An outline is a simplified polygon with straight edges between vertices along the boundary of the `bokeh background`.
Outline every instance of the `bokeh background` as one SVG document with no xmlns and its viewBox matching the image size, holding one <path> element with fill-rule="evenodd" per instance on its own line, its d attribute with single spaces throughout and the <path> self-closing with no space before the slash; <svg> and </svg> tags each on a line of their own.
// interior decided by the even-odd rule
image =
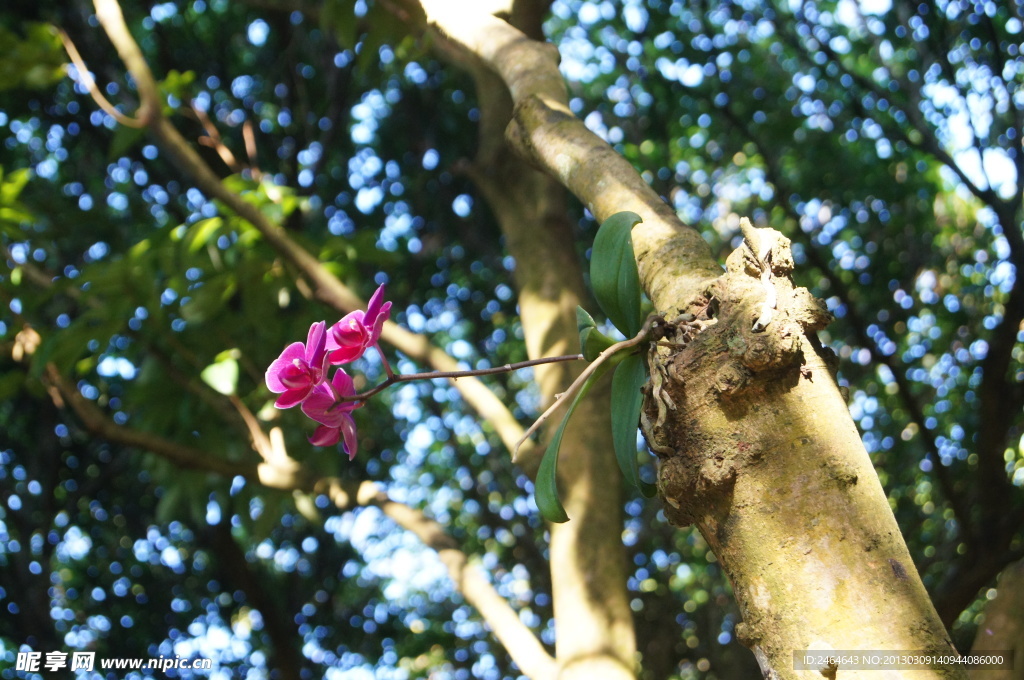
<svg viewBox="0 0 1024 680">
<path fill-rule="evenodd" d="M 107 97 L 129 115 L 139 99 L 86 1 L 44 1 L 0 6 L 0 538 L 0 677 L 11 678 L 17 650 L 95 650 L 100 657 L 198 655 L 215 660 L 214 678 L 261 678 L 280 663 L 309 678 L 512 678 L 519 672 L 454 589 L 435 554 L 372 507 L 340 513 L 322 496 L 268 490 L 241 478 L 196 471 L 88 433 L 43 380 L 50 362 L 114 423 L 237 461 L 253 456 L 245 429 L 217 386 L 230 391 L 268 424 L 282 427 L 290 453 L 321 474 L 381 482 L 392 496 L 442 523 L 546 643 L 553 643 L 550 568 L 530 480 L 447 382 L 435 381 L 397 386 L 356 412 L 361 447 L 355 460 L 306 443 L 312 428 L 300 412 L 274 412 L 262 377 L 268 362 L 330 312 L 311 299 L 308 284 L 246 223 L 191 185 L 142 131 L 117 124 L 76 81 L 53 25 L 67 31 Z M 837 318 L 822 338 L 838 353 L 851 409 L 922 576 L 958 647 L 968 649 L 999 571 L 1021 557 L 1024 289 L 1021 284 L 1024 108 L 1023 6 L 1010 2 L 555 1 L 548 10 L 544 33 L 559 49 L 574 112 L 618 150 L 723 257 L 737 242 L 740 215 L 792 238 L 800 282 L 826 301 Z M 512 278 L 516 265 L 471 177 L 479 116 L 471 80 L 398 19 L 390 3 L 343 0 L 125 1 L 124 13 L 159 82 L 170 118 L 229 186 L 275 221 L 364 299 L 385 282 L 395 321 L 438 344 L 469 369 L 526 359 Z M 645 678 L 738 678 L 757 674 L 752 655 L 732 637 L 738 616 L 727 581 L 700 534 L 667 526 L 658 501 L 629 497 L 622 537 L 632 561 L 628 584 Z M 524 424 L 537 414 L 538 392 L 528 370 L 485 379 Z M 597 225 L 574 204 L 575 246 L 584 262 Z M 382 368 L 372 353 L 354 366 L 365 386 L 381 380 Z M 424 369 L 404 355 L 390 352 L 403 373 Z"/>
</svg>

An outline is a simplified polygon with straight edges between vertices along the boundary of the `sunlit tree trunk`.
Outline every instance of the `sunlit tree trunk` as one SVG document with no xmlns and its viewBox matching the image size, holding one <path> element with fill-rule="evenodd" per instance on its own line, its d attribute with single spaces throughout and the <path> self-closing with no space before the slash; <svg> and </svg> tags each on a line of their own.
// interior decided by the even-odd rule
<svg viewBox="0 0 1024 680">
<path fill-rule="evenodd" d="M 550 525 L 550 558 L 559 678 L 602 678 L 633 677 L 636 647 L 631 613 L 627 599 L 619 474 L 611 446 L 609 399 L 593 398 L 576 411 L 562 444 L 559 467 L 564 504 L 572 522 Z M 507 250 L 516 260 L 515 278 L 526 347 L 531 358 L 579 352 L 575 306 L 587 303 L 587 298 L 567 210 L 565 189 L 554 179 L 523 162 L 505 142 L 504 132 L 512 114 L 512 100 L 503 81 L 486 69 L 473 69 L 481 111 L 480 147 L 470 172 L 500 224 Z M 544 408 L 567 387 L 581 370 L 581 365 L 550 364 L 534 370 Z M 541 2 L 519 2 L 508 14 L 526 33 L 540 37 Z M 529 471 L 536 470 L 546 439 L 520 457 L 521 464 Z"/>
<path fill-rule="evenodd" d="M 788 240 L 773 230 L 751 230 L 745 243 L 730 257 L 726 274 L 714 280 L 687 305 L 681 300 L 655 300 L 668 317 L 681 308 L 698 315 L 709 306 L 713 319 L 698 324 L 692 339 L 661 347 L 652 359 L 656 387 L 645 403 L 644 432 L 661 459 L 659 486 L 669 520 L 680 526 L 696 524 L 728 574 L 743 617 L 736 636 L 754 651 L 766 677 L 798 677 L 793 655 L 796 650 L 836 651 L 913 650 L 941 657 L 955 652 L 920 580 L 883 491 L 835 381 L 832 353 L 819 345 L 815 334 L 828 320 L 828 314 L 806 290 L 794 287 L 789 276 L 793 266 Z M 923 669 L 903 672 L 913 677 L 954 676 L 961 672 Z M 811 665 L 827 674 L 844 668 L 815 661 Z M 764 304 L 772 296 L 778 301 L 773 309 Z"/>
</svg>

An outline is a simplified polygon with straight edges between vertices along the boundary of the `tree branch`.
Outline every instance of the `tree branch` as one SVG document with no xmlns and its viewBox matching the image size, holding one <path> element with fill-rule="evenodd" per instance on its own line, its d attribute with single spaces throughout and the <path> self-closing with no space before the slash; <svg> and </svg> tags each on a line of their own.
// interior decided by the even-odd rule
<svg viewBox="0 0 1024 680">
<path fill-rule="evenodd" d="M 636 648 L 633 616 L 626 587 L 627 566 L 622 539 L 621 485 L 608 483 L 621 477 L 609 444 L 611 413 L 605 383 L 598 394 L 582 403 L 568 427 L 559 456 L 559 477 L 564 483 L 563 503 L 575 521 L 550 526 L 548 547 L 558 658 L 563 662 L 559 677 L 633 677 Z M 577 342 L 576 306 L 588 304 L 588 295 L 567 209 L 567 192 L 545 168 L 531 168 L 505 137 L 514 113 L 513 98 L 503 77 L 473 52 L 433 30 L 432 46 L 444 61 L 472 75 L 480 114 L 475 159 L 464 164 L 501 228 L 507 252 L 516 258 L 515 282 L 527 351 L 530 358 L 562 353 Z M 523 40 L 521 44 L 539 46 L 543 38 L 540 16 L 547 8 L 548 0 L 479 0 L 459 6 L 460 11 L 502 16 Z M 549 365 L 534 372 L 542 409 L 571 382 L 580 369 L 571 363 Z M 537 469 L 544 446 L 533 446 L 533 451 L 515 458 L 526 470 Z M 409 21 L 419 27 L 425 24 L 421 7 L 407 2 Z M 533 74 L 550 76 L 555 85 L 562 77 L 555 71 Z M 541 55 L 547 65 L 548 50 Z"/>
<path fill-rule="evenodd" d="M 583 360 L 583 355 L 579 354 L 545 357 L 487 368 L 456 371 L 403 374 L 397 374 L 391 373 L 385 381 L 366 391 L 349 396 L 342 396 L 337 398 L 337 402 L 364 401 L 397 383 L 436 379 L 450 379 L 455 382 L 460 378 L 506 373 L 529 367 L 538 366 L 547 364 Z"/>
<path fill-rule="evenodd" d="M 557 663 L 547 652 L 533 633 L 521 622 L 516 613 L 484 577 L 482 572 L 468 563 L 468 559 L 451 536 L 444 532 L 443 527 L 420 512 L 400 503 L 388 499 L 380 491 L 371 503 L 377 506 L 396 523 L 415 534 L 426 545 L 435 550 L 446 567 L 455 586 L 463 595 L 486 619 L 492 630 L 524 674 L 533 680 L 552 680 L 557 674 Z"/>
<path fill-rule="evenodd" d="M 75 66 L 79 82 L 86 88 L 93 99 L 102 110 L 110 115 L 120 124 L 134 128 L 142 128 L 146 124 L 143 120 L 126 115 L 116 108 L 104 95 L 89 72 L 75 45 L 65 31 L 59 29 L 58 33 L 67 53 Z"/>
<path fill-rule="evenodd" d="M 225 187 L 216 175 L 161 112 L 155 81 L 137 45 L 128 30 L 116 0 L 95 0 L 98 18 L 135 81 L 143 98 L 138 117 L 146 121 L 159 146 L 183 172 L 189 175 L 203 193 L 221 201 L 237 214 L 252 224 L 275 250 L 313 283 L 314 297 L 343 314 L 365 306 L 363 301 L 333 275 L 311 254 L 291 239 L 279 225 L 273 223 L 256 207 Z M 490 422 L 510 453 L 524 430 L 501 400 L 483 383 L 473 378 L 466 378 L 454 384 L 468 404 L 485 420 Z M 407 356 L 440 371 L 457 371 L 459 363 L 440 348 L 431 345 L 425 337 L 412 333 L 389 321 L 384 327 L 381 337 Z"/>
<path fill-rule="evenodd" d="M 120 7 L 117 0 L 94 0 L 97 17 L 106 30 L 120 57 L 134 78 L 140 98 L 140 103 L 136 118 L 140 123 L 139 127 L 144 127 L 161 115 L 161 102 L 156 82 L 140 49 L 128 30 Z"/>
<path fill-rule="evenodd" d="M 920 86 L 905 79 L 896 79 L 910 103 L 901 108 L 919 139 L 913 139 L 890 113 L 887 121 L 879 121 L 890 135 L 930 155 L 951 170 L 971 193 L 994 213 L 1009 247 L 1009 261 L 1018 273 L 1003 308 L 1003 318 L 990 335 L 988 353 L 981 363 L 982 383 L 978 390 L 979 400 L 976 448 L 979 462 L 971 496 L 964 508 L 957 511 L 969 550 L 957 568 L 968 572 L 972 579 L 958 575 L 952 580 L 959 584 L 970 583 L 948 597 L 952 605 L 942 611 L 946 621 L 957 614 L 1013 553 L 1012 543 L 1020 512 L 1011 506 L 1013 486 L 1007 475 L 1003 453 L 1008 438 L 1024 404 L 1024 392 L 1008 376 L 1018 333 L 1024 317 L 1024 291 L 1019 273 L 1024 272 L 1024 238 L 1020 226 L 1020 207 L 1024 183 L 1019 175 L 1015 196 L 1008 201 L 1000 198 L 990 184 L 983 188 L 972 182 L 950 153 L 943 148 L 919 107 L 924 98 Z M 889 93 L 871 79 L 859 75 L 825 42 L 817 46 L 844 74 L 850 76 L 861 90 L 880 98 L 888 98 Z M 928 62 L 938 64 L 951 85 L 957 85 L 956 72 L 945 50 L 932 48 L 926 41 L 923 47 L 926 71 Z M 813 61 L 811 51 L 791 32 L 779 31 L 805 60 Z M 937 461 L 933 468 L 947 498 L 951 498 L 952 481 L 944 481 L 948 471 Z M 1017 107 L 1013 108 L 1011 127 L 1018 125 L 1024 116 Z M 852 106 L 859 107 L 859 100 L 855 90 L 848 88 Z M 981 139 L 974 133 L 975 148 L 982 154 Z M 968 93 L 965 87 L 957 87 L 960 97 L 964 100 Z M 1015 164 L 1024 168 L 1024 160 L 1018 152 Z M 810 24 L 798 11 L 797 18 Z M 912 412 L 916 419 L 923 414 Z"/>
<path fill-rule="evenodd" d="M 149 451 L 181 468 L 211 472 L 230 477 L 239 476 L 272 488 L 288 490 L 308 486 L 304 471 L 254 463 L 232 462 L 202 450 L 173 442 L 153 434 L 120 426 L 113 422 L 91 401 L 82 396 L 59 372 L 52 363 L 45 368 L 45 382 L 49 386 L 51 397 L 59 407 L 67 406 L 76 414 L 90 432 L 100 438 Z"/>
</svg>

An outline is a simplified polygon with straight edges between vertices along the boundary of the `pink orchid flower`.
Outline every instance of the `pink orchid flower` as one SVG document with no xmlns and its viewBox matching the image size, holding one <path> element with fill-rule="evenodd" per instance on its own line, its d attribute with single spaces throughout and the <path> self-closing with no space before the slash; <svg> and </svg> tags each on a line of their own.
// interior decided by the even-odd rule
<svg viewBox="0 0 1024 680">
<path fill-rule="evenodd" d="M 390 317 L 391 301 L 383 302 L 385 285 L 381 284 L 370 299 L 366 311 L 357 310 L 348 314 L 328 330 L 327 347 L 330 365 L 334 365 L 351 362 L 362 356 L 368 348 L 376 345 L 379 339 L 383 324 Z"/>
<path fill-rule="evenodd" d="M 291 343 L 267 369 L 265 378 L 267 386 L 272 392 L 281 394 L 274 403 L 276 407 L 282 409 L 289 408 L 303 402 L 326 377 L 327 361 L 325 322 L 321 321 L 311 325 L 306 343 L 299 342 Z"/>
<path fill-rule="evenodd" d="M 339 367 L 329 383 L 322 383 L 314 387 L 310 395 L 302 404 L 302 410 L 306 415 L 320 424 L 309 441 L 316 446 L 333 446 L 343 439 L 343 447 L 350 460 L 354 458 L 357 450 L 357 434 L 355 422 L 350 412 L 363 405 L 358 401 L 340 401 L 340 398 L 354 395 L 355 391 L 352 379 Z"/>
</svg>

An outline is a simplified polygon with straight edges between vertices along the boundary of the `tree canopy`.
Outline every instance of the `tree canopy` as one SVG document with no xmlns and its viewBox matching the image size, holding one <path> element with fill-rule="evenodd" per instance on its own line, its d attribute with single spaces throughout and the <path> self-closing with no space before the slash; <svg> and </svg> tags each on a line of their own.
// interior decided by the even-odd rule
<svg viewBox="0 0 1024 680">
<path fill-rule="evenodd" d="M 17 650 L 93 650 L 101 657 L 199 656 L 215 660 L 214 677 L 501 678 L 530 674 L 509 647 L 528 632 L 549 650 L 557 643 L 553 601 L 562 575 L 533 495 L 538 453 L 510 462 L 511 446 L 560 389 L 538 367 L 473 379 L 412 381 L 385 390 L 352 412 L 359 440 L 353 461 L 337 446 L 310 445 L 315 425 L 297 409 L 274 410 L 264 371 L 286 346 L 364 306 L 381 283 L 393 305 L 380 345 L 396 372 L 484 369 L 536 357 L 537 299 L 562 299 L 546 276 L 563 269 L 583 281 L 598 225 L 580 199 L 516 193 L 496 129 L 505 129 L 491 82 L 412 1 L 179 0 L 122 4 L 125 23 L 154 79 L 160 115 L 148 118 L 139 64 L 105 31 L 92 4 L 77 0 L 0 7 L 0 380 L 0 677 L 12 677 Z M 836 319 L 820 336 L 837 353 L 850 408 L 926 588 L 959 648 L 968 649 L 1000 571 L 1023 556 L 1024 407 L 1024 237 L 1024 58 L 1020 53 L 1024 9 L 1019 2 L 700 2 L 561 0 L 511 3 L 495 11 L 524 34 L 557 46 L 572 112 L 625 159 L 721 260 L 741 242 L 741 216 L 792 239 L 797 282 L 825 301 Z M 718 678 L 758 672 L 755 660 L 735 635 L 740 616 L 724 572 L 704 536 L 668 525 L 663 505 L 608 477 L 609 500 L 623 523 L 599 528 L 622 544 L 626 558 L 620 595 L 632 616 L 639 678 Z M 566 225 L 554 255 L 498 218 L 500 211 L 531 203 L 551 205 Z M 385 366 L 371 350 L 349 367 L 359 391 L 385 380 Z M 656 464 L 640 439 L 641 477 L 653 482 Z M 600 308 L 580 285 L 582 305 L 602 322 Z"/>
</svg>

